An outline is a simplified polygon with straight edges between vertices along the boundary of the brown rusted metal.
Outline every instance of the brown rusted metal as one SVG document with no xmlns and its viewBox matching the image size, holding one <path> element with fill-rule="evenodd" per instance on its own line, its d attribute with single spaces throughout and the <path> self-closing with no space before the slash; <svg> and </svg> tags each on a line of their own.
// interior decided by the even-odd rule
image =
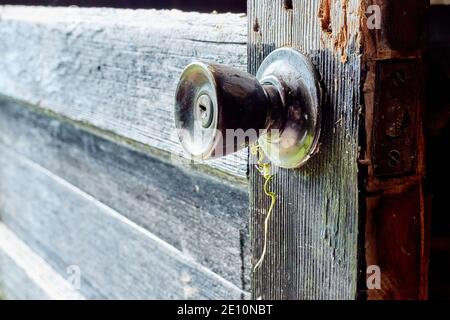
<svg viewBox="0 0 450 320">
<path fill-rule="evenodd" d="M 420 72 L 418 62 L 414 60 L 385 60 L 376 62 L 376 85 L 374 119 L 373 136 L 373 163 L 375 177 L 384 178 L 396 177 L 414 173 L 414 165 L 417 157 L 416 150 L 416 131 L 414 126 L 417 115 L 418 92 L 417 91 L 417 76 Z"/>
<path fill-rule="evenodd" d="M 387 43 L 392 49 L 405 53 L 414 51 L 420 46 L 425 16 L 423 14 L 424 12 L 420 6 L 414 4 L 418 1 L 404 0 L 396 0 L 394 1 L 385 1 L 385 6 L 383 18 L 383 23 L 385 26 L 385 36 Z"/>
<path fill-rule="evenodd" d="M 425 22 L 428 4 L 427 0 L 407 0 L 403 1 L 379 0 L 367 0 L 361 9 L 362 21 L 361 37 L 363 48 L 363 59 L 365 67 L 364 98 L 364 124 L 362 133 L 360 166 L 362 195 L 361 205 L 365 214 L 365 265 L 378 265 L 382 273 L 382 290 L 364 290 L 369 299 L 425 299 L 427 295 L 429 224 L 429 213 L 426 209 L 423 187 L 425 172 L 425 148 L 423 130 L 423 112 L 425 105 L 424 89 L 425 85 L 424 58 L 426 51 L 427 28 Z M 365 9 L 371 5 L 378 5 L 381 9 L 382 20 L 381 29 L 368 29 L 365 24 L 367 18 Z"/>
</svg>

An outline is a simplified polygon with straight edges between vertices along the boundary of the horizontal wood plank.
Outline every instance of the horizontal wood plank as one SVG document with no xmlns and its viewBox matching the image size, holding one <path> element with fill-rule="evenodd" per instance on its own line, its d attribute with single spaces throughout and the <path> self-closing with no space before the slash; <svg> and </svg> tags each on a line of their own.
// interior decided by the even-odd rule
<svg viewBox="0 0 450 320">
<path fill-rule="evenodd" d="M 246 19 L 244 15 L 232 14 L 213 14 L 187 13 L 178 11 L 128 10 L 101 8 L 62 8 L 1 6 L 0 14 L 0 93 L 14 98 L 23 100 L 54 112 L 144 144 L 156 149 L 176 154 L 182 153 L 175 130 L 173 116 L 173 105 L 175 88 L 182 70 L 186 65 L 194 60 L 213 61 L 246 70 Z M 210 161 L 206 164 L 241 179 L 245 178 L 247 170 L 247 153 L 244 151 L 222 159 Z"/>
<path fill-rule="evenodd" d="M 248 195 L 244 187 L 230 185 L 182 167 L 172 165 L 95 135 L 86 131 L 69 121 L 49 116 L 32 107 L 9 100 L 0 100 L 0 144 L 12 149 L 67 181 L 102 202 L 179 250 L 192 259 L 218 274 L 242 289 L 249 290 L 250 257 L 248 223 Z M 16 170 L 17 179 L 29 179 Z M 8 191 L 12 186 L 4 185 Z"/>
<path fill-rule="evenodd" d="M 0 250 L 0 300 L 15 300 L 22 299 L 26 300 L 31 299 L 48 300 L 49 298 L 43 290 L 33 282 L 23 269 L 14 262 L 10 257 Z"/>
<path fill-rule="evenodd" d="M 78 266 L 81 275 L 80 292 L 87 298 L 134 299 L 240 299 L 246 294 L 238 287 L 202 266 L 186 255 L 91 196 L 37 164 L 6 147 L 0 146 L 0 219 L 31 248 L 59 273 L 66 274 L 68 266 Z"/>
<path fill-rule="evenodd" d="M 84 298 L 70 281 L 59 274 L 40 257 L 34 252 L 10 230 L 0 221 L 0 299 L 34 299 L 83 300 Z M 65 275 L 69 277 L 70 273 Z"/>
</svg>

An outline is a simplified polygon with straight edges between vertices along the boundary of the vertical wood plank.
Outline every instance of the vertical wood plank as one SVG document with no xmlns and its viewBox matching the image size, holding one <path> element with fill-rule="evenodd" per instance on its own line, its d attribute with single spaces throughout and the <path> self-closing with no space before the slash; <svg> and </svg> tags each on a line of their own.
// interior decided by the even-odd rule
<svg viewBox="0 0 450 320">
<path fill-rule="evenodd" d="M 327 0 L 296 0 L 292 1 L 248 0 L 249 33 L 248 56 L 248 70 L 254 74 L 264 57 L 276 48 L 285 46 L 294 47 L 309 56 L 321 74 L 328 93 L 328 104 L 324 109 L 323 138 L 319 153 L 305 166 L 298 170 L 284 170 L 278 169 L 270 186 L 278 198 L 268 230 L 268 249 L 263 265 L 252 274 L 252 293 L 254 298 L 271 299 L 354 299 L 357 293 L 358 239 L 358 140 L 360 101 L 360 84 L 361 58 L 359 50 L 360 0 L 331 1 Z M 262 189 L 263 179 L 254 166 L 250 166 L 251 232 L 254 264 L 263 250 L 264 237 L 263 225 L 269 202 Z"/>
</svg>

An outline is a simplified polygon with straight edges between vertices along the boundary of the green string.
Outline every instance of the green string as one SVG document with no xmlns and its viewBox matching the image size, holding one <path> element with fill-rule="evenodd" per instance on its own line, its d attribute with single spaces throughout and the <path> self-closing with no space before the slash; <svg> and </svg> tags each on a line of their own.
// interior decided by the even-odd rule
<svg viewBox="0 0 450 320">
<path fill-rule="evenodd" d="M 269 185 L 274 176 L 271 173 L 271 167 L 270 163 L 263 163 L 263 154 L 258 145 L 254 145 L 250 148 L 252 155 L 259 155 L 256 167 L 263 177 L 264 181 L 263 189 L 266 196 L 270 198 L 271 202 L 268 209 L 266 217 L 264 221 L 264 241 L 263 250 L 260 258 L 253 268 L 254 273 L 261 266 L 264 259 L 267 251 L 267 247 L 268 231 L 270 219 L 272 215 L 273 210 L 276 203 L 277 197 L 275 193 L 269 190 Z"/>
</svg>

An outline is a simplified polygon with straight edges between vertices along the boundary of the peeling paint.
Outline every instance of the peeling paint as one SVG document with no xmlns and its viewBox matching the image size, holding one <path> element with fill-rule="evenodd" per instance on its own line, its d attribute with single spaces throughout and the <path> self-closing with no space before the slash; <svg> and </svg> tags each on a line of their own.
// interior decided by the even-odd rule
<svg viewBox="0 0 450 320">
<path fill-rule="evenodd" d="M 342 3 L 342 23 L 337 38 L 334 43 L 335 47 L 336 50 L 340 50 L 341 52 L 341 59 L 343 63 L 346 63 L 348 59 L 347 55 L 348 33 L 347 14 L 348 14 L 347 10 L 348 6 L 348 0 L 343 0 Z"/>
<path fill-rule="evenodd" d="M 320 25 L 323 33 L 332 40 L 333 49 L 341 54 L 341 62 L 346 63 L 348 59 L 347 50 L 349 42 L 348 39 L 348 0 L 321 0 L 318 17 L 320 21 Z M 333 11 L 341 12 L 340 16 L 338 21 L 333 21 L 332 16 L 336 17 L 336 14 L 333 15 Z"/>
<path fill-rule="evenodd" d="M 331 15 L 331 0 L 322 0 L 321 3 L 319 10 L 319 17 L 321 24 L 322 31 L 330 35 L 332 34 Z"/>
</svg>

